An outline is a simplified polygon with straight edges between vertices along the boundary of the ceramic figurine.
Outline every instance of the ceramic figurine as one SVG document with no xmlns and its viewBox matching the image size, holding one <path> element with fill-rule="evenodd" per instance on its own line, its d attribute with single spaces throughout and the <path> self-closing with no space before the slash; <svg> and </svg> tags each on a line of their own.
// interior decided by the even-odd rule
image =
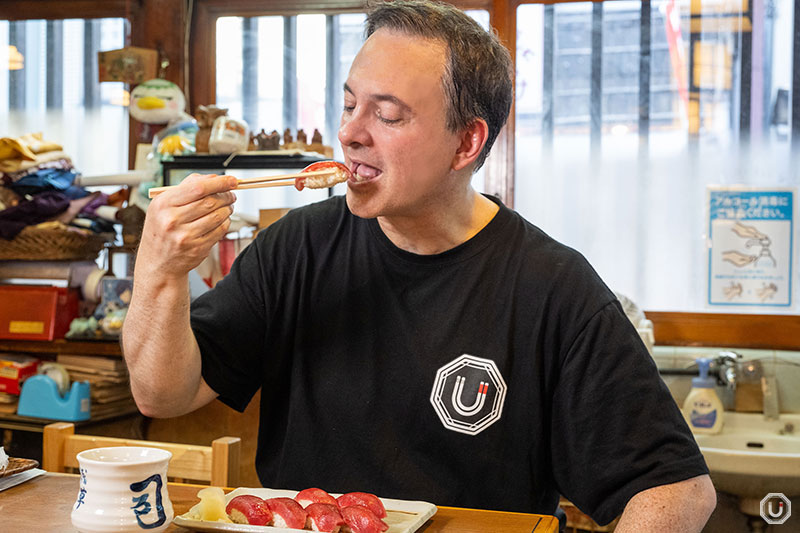
<svg viewBox="0 0 800 533">
<path fill-rule="evenodd" d="M 333 158 L 333 151 L 332 147 L 326 146 L 323 144 L 322 135 L 319 130 L 315 128 L 314 132 L 312 136 L 312 142 L 305 147 L 305 151 L 316 152 L 328 158 Z"/>
<path fill-rule="evenodd" d="M 267 150 L 266 146 L 267 146 L 269 140 L 269 136 L 263 128 L 254 138 L 257 150 Z"/>
<path fill-rule="evenodd" d="M 280 146 L 280 135 L 275 129 L 269 135 L 265 143 L 262 148 L 264 150 L 278 150 Z"/>
<path fill-rule="evenodd" d="M 218 117 L 227 115 L 229 109 L 220 108 L 212 104 L 210 105 L 201 105 L 197 107 L 196 118 L 198 126 L 198 130 L 195 139 L 195 148 L 197 153 L 209 153 L 209 140 L 213 123 Z"/>
</svg>

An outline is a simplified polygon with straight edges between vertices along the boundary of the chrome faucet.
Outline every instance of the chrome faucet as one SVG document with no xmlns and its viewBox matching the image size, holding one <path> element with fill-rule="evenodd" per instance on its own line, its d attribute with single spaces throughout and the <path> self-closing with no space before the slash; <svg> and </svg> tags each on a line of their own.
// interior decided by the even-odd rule
<svg viewBox="0 0 800 533">
<path fill-rule="evenodd" d="M 714 360 L 718 370 L 718 385 L 725 386 L 730 390 L 735 390 L 737 379 L 737 362 L 743 357 L 735 351 L 721 351 Z"/>
</svg>

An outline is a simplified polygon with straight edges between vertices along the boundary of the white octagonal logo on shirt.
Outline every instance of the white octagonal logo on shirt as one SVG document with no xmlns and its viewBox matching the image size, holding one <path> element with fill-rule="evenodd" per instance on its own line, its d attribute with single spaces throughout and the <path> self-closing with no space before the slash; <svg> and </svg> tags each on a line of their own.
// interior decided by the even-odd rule
<svg viewBox="0 0 800 533">
<path fill-rule="evenodd" d="M 494 361 L 465 354 L 440 368 L 437 372 L 430 400 L 437 414 L 445 427 L 451 430 L 471 435 L 476 435 L 498 420 L 501 416 L 507 387 Z"/>
</svg>

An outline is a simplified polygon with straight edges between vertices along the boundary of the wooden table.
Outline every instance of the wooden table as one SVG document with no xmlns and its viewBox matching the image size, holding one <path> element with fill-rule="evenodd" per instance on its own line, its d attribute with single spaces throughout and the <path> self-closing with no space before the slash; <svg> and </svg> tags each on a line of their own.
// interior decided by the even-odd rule
<svg viewBox="0 0 800 533">
<path fill-rule="evenodd" d="M 0 514 L 3 531 L 22 531 L 33 533 L 75 533 L 70 521 L 70 514 L 78 492 L 79 476 L 71 474 L 47 473 L 15 487 L 0 492 Z M 465 509 L 446 507 L 439 507 L 437 512 L 418 532 L 426 533 L 558 533 L 558 521 L 553 516 Z M 174 483 L 170 483 L 168 489 L 176 515 L 183 514 L 198 501 L 196 493 L 203 486 Z M 180 533 L 188 533 L 187 529 L 172 525 L 166 531 Z"/>
</svg>

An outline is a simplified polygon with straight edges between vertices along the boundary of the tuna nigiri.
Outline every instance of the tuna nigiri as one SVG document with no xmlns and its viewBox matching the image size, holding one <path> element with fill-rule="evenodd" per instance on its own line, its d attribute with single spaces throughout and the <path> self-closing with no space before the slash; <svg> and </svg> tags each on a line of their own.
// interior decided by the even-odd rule
<svg viewBox="0 0 800 533">
<path fill-rule="evenodd" d="M 304 187 L 315 189 L 332 187 L 333 185 L 347 181 L 353 175 L 347 166 L 339 162 L 333 161 L 320 161 L 322 162 L 313 163 L 309 165 L 302 170 L 303 173 L 308 172 L 326 170 L 332 170 L 329 174 L 310 176 L 302 176 L 295 178 L 295 186 L 298 191 L 302 191 Z"/>
<path fill-rule="evenodd" d="M 268 505 L 263 499 L 253 495 L 242 495 L 232 498 L 225 509 L 229 517 L 234 523 L 256 525 L 271 525 L 273 519 L 273 515 Z"/>
<path fill-rule="evenodd" d="M 379 518 L 383 518 L 386 517 L 386 512 L 383 504 L 379 498 L 373 494 L 361 492 L 352 492 L 341 495 L 337 499 L 337 503 L 340 509 L 356 505 L 368 508 L 373 514 Z"/>
<path fill-rule="evenodd" d="M 389 526 L 368 509 L 359 505 L 355 505 L 341 509 L 341 514 L 345 521 L 347 526 L 351 529 L 352 533 L 380 533 L 387 530 Z"/>
<path fill-rule="evenodd" d="M 312 503 L 305 509 L 307 513 L 307 521 L 306 528 L 315 531 L 330 533 L 338 533 L 341 527 L 347 523 L 345 521 L 336 505 L 325 503 Z"/>
<path fill-rule="evenodd" d="M 310 504 L 315 503 L 322 503 L 331 504 L 337 507 L 337 500 L 325 491 L 318 488 L 308 488 L 299 492 L 294 499 L 304 507 L 306 507 Z"/>
<path fill-rule="evenodd" d="M 279 497 L 265 500 L 269 508 L 273 515 L 273 527 L 285 528 L 304 529 L 306 522 L 307 514 L 301 505 L 291 498 Z"/>
</svg>

